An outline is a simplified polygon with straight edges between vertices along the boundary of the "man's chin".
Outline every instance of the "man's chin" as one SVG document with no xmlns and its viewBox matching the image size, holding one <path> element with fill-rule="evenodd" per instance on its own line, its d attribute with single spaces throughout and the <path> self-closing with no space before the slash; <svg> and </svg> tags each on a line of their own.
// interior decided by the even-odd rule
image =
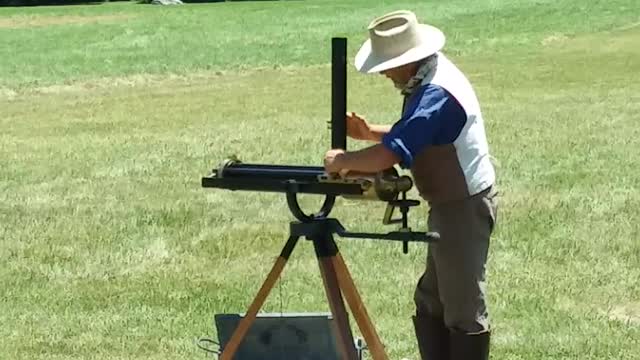
<svg viewBox="0 0 640 360">
<path fill-rule="evenodd" d="M 406 83 L 402 83 L 393 81 L 395 88 L 397 88 L 399 90 L 403 90 L 406 85 Z"/>
</svg>

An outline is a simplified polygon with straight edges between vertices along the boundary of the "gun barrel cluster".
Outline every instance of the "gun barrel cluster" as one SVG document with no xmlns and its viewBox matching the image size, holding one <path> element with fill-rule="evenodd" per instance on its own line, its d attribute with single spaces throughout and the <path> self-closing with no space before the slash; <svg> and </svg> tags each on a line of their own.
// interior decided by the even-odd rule
<svg viewBox="0 0 640 360">
<path fill-rule="evenodd" d="M 413 185 L 409 176 L 398 176 L 397 172 L 392 168 L 384 172 L 372 174 L 353 173 L 343 177 L 337 177 L 327 174 L 322 167 L 310 166 L 251 164 L 245 164 L 237 160 L 226 160 L 208 176 L 202 178 L 202 187 L 221 188 L 232 190 L 258 191 L 271 192 L 286 192 L 342 196 L 347 198 L 381 200 L 388 201 L 395 199 L 399 193 L 409 191 Z"/>
</svg>

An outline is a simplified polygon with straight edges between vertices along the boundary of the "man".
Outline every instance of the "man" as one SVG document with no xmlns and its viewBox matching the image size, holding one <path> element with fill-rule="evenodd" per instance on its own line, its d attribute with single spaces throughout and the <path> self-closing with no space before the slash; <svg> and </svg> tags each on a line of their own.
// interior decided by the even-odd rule
<svg viewBox="0 0 640 360">
<path fill-rule="evenodd" d="M 352 152 L 336 149 L 327 152 L 324 161 L 328 173 L 344 173 L 349 171 L 378 172 L 397 164 L 411 171 L 417 189 L 430 206 L 428 222 L 429 230 L 440 233 L 440 241 L 429 245 L 425 272 L 419 280 L 414 295 L 416 313 L 413 319 L 421 359 L 436 360 L 484 360 L 489 358 L 490 331 L 485 290 L 485 270 L 490 236 L 494 227 L 497 211 L 494 168 L 491 162 L 480 107 L 473 89 L 463 73 L 440 52 L 446 40 L 441 31 L 431 26 L 418 23 L 415 15 L 408 11 L 397 11 L 375 19 L 369 26 L 369 38 L 360 49 L 355 59 L 355 67 L 362 73 L 380 73 L 391 79 L 404 97 L 402 117 L 393 126 L 373 125 L 353 113 L 347 116 L 347 129 L 349 137 L 377 142 L 374 146 Z"/>
</svg>

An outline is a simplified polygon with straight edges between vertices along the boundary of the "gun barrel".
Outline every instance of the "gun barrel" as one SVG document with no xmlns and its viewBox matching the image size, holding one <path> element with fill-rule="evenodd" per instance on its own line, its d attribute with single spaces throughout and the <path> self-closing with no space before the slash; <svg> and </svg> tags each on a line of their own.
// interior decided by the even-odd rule
<svg viewBox="0 0 640 360">
<path fill-rule="evenodd" d="M 225 161 L 220 168 L 213 171 L 211 175 L 202 178 L 202 186 L 206 188 L 220 188 L 232 190 L 275 192 L 290 192 L 339 196 L 346 195 L 361 195 L 364 190 L 361 183 L 357 181 L 331 182 L 322 180 L 327 178 L 324 168 L 315 166 L 274 165 L 258 164 L 247 164 L 231 161 Z"/>
<path fill-rule="evenodd" d="M 257 177 L 261 178 L 290 180 L 305 181 L 313 181 L 325 174 L 323 167 L 307 166 L 277 165 L 247 164 L 240 165 L 232 165 L 226 168 L 221 176 L 228 178 L 249 177 Z"/>
</svg>

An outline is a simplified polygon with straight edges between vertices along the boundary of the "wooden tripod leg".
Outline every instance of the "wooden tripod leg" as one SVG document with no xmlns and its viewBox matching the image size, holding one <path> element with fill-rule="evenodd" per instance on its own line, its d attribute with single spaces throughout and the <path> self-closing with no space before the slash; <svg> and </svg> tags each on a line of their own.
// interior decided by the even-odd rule
<svg viewBox="0 0 640 360">
<path fill-rule="evenodd" d="M 318 259 L 325 289 L 332 314 L 333 314 L 337 340 L 341 358 L 345 360 L 356 360 L 358 359 L 345 307 L 343 302 L 335 269 L 334 264 L 331 257 L 322 257 Z"/>
<path fill-rule="evenodd" d="M 326 228 L 312 236 L 316 257 L 318 261 L 327 297 L 333 317 L 333 323 L 335 326 L 335 334 L 340 355 L 342 360 L 357 360 L 358 358 L 345 306 L 342 297 L 336 272 L 332 258 L 337 254 L 338 249 L 331 233 Z"/>
<path fill-rule="evenodd" d="M 371 320 L 345 263 L 339 252 L 333 259 L 333 265 L 337 274 L 340 287 L 358 326 L 370 351 L 373 360 L 388 360 L 388 356 Z"/>
<path fill-rule="evenodd" d="M 298 240 L 298 237 L 290 236 L 286 244 L 256 296 L 254 300 L 247 311 L 246 315 L 241 319 L 228 342 L 224 347 L 223 351 L 220 355 L 219 360 L 232 360 L 236 353 L 239 347 L 255 319 L 258 312 L 264 303 L 274 285 L 277 281 Z"/>
</svg>

